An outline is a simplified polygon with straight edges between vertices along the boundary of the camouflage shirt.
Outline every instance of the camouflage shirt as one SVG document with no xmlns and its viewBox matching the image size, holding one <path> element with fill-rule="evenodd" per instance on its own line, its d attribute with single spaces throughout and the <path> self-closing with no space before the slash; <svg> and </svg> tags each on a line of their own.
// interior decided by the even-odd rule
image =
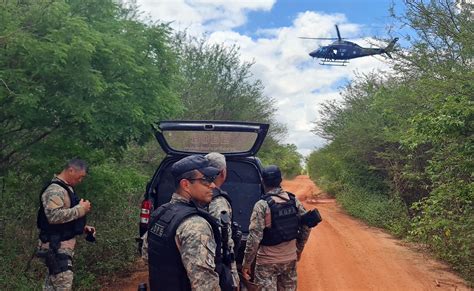
<svg viewBox="0 0 474 291">
<path fill-rule="evenodd" d="M 231 206 L 229 202 L 226 198 L 222 196 L 217 197 L 213 198 L 208 207 L 208 211 L 214 218 L 220 219 L 220 215 L 222 211 L 226 211 L 229 215 L 230 218 L 232 218 L 232 210 Z M 234 282 L 234 286 L 239 286 L 239 278 L 235 260 L 232 263 L 232 274 Z M 234 242 L 232 239 L 232 230 L 229 224 L 228 231 L 229 236 L 228 243 L 229 247 L 232 251 L 234 248 Z M 214 191 L 222 191 L 224 190 L 218 189 L 214 189 Z"/>
<path fill-rule="evenodd" d="M 268 203 L 264 200 L 259 200 L 255 205 L 251 216 L 249 228 L 249 234 L 247 240 L 243 263 L 243 267 L 250 267 L 257 254 L 263 235 L 264 230 L 267 226 L 266 219 L 265 219 L 270 210 Z M 296 254 L 301 254 L 311 231 L 307 226 L 299 225 L 298 235 L 296 239 Z M 298 215 L 300 216 L 306 213 L 306 210 L 298 199 L 296 199 L 296 205 L 298 209 Z M 269 194 L 278 195 L 282 196 L 287 194 L 280 188 L 276 188 L 266 193 Z"/>
<path fill-rule="evenodd" d="M 68 192 L 62 187 L 56 184 L 51 184 L 46 189 L 41 196 L 41 201 L 43 205 L 47 219 L 50 224 L 60 224 L 72 221 L 84 216 L 86 213 L 84 208 L 79 204 L 71 208 L 71 203 Z M 66 241 L 62 241 L 61 244 L 60 249 L 74 249 L 75 243 L 75 238 Z M 40 242 L 40 248 L 48 248 L 49 244 Z M 60 181 L 66 184 L 68 184 L 56 177 L 51 181 Z M 74 189 L 69 186 L 72 191 Z"/>
<path fill-rule="evenodd" d="M 218 274 L 215 271 L 215 258 L 216 244 L 211 226 L 205 219 L 197 215 L 192 215 L 181 222 L 176 231 L 175 238 L 177 247 L 181 255 L 181 259 L 190 281 L 192 290 L 220 290 Z M 187 203 L 190 201 L 176 193 L 173 193 L 170 203 L 183 202 Z M 142 252 L 147 252 L 147 239 L 145 236 Z"/>
</svg>

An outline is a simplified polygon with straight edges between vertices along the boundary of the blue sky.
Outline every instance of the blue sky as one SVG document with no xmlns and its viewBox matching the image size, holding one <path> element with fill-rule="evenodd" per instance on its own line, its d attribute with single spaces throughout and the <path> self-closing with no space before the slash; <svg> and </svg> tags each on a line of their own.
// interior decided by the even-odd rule
<svg viewBox="0 0 474 291">
<path fill-rule="evenodd" d="M 271 10 L 272 11 L 252 11 L 248 13 L 248 22 L 235 30 L 241 33 L 251 35 L 258 29 L 285 26 L 289 26 L 299 13 L 305 11 L 316 11 L 329 14 L 335 14 L 340 13 L 346 15 L 348 21 L 360 24 L 365 26 L 365 32 L 369 34 L 384 33 L 383 29 L 387 23 L 387 20 L 389 15 L 388 8 L 392 2 L 391 0 L 362 0 L 356 1 L 352 0 L 335 0 L 331 1 L 327 0 L 315 0 L 311 1 L 307 0 L 296 1 L 286 0 L 281 1 L 276 1 Z M 395 1 L 395 8 L 402 7 L 399 1 Z"/>
<path fill-rule="evenodd" d="M 320 115 L 318 111 L 324 102 L 342 100 L 339 92 L 342 86 L 355 77 L 357 73 L 365 73 L 390 70 L 388 60 L 382 57 L 366 57 L 352 60 L 346 67 L 334 67 L 322 66 L 308 56 L 309 52 L 328 42 L 298 39 L 299 36 L 322 37 L 336 37 L 334 25 L 338 24 L 343 37 L 353 37 L 351 40 L 362 46 L 386 46 L 371 37 L 389 38 L 386 29 L 393 21 L 389 16 L 389 7 L 394 2 L 396 11 L 403 9 L 402 0 L 312 0 L 253 0 L 136 0 L 142 12 L 153 19 L 168 22 L 172 21 L 172 27 L 177 30 L 186 29 L 188 33 L 198 36 L 205 35 L 210 43 L 239 46 L 242 61 L 254 62 L 251 73 L 263 82 L 265 94 L 274 99 L 277 110 L 277 120 L 288 127 L 288 135 L 283 142 L 296 144 L 300 153 L 307 155 L 313 150 L 324 145 L 326 141 L 310 132 Z"/>
</svg>

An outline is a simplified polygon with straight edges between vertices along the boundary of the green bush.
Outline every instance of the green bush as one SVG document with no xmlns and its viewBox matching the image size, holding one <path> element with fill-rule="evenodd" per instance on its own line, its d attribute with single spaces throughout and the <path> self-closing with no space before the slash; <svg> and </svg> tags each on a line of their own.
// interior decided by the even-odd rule
<svg viewBox="0 0 474 291">
<path fill-rule="evenodd" d="M 419 214 L 413 220 L 410 235 L 412 239 L 425 243 L 437 256 L 453 265 L 453 267 L 467 278 L 474 278 L 474 249 L 472 248 L 474 244 L 474 183 L 469 184 L 459 181 L 458 183 L 444 184 L 433 191 L 430 196 L 417 203 L 413 207 Z"/>
<path fill-rule="evenodd" d="M 353 186 L 345 186 L 343 190 L 336 195 L 338 202 L 352 215 L 365 221 L 370 225 L 387 229 L 393 234 L 401 237 L 407 233 L 409 225 L 409 219 L 406 211 L 404 211 L 404 206 L 400 199 L 395 198 L 391 199 L 382 194 L 370 193 L 365 189 L 357 188 Z"/>
<path fill-rule="evenodd" d="M 143 173 L 135 169 L 126 167 L 118 163 L 111 161 L 100 165 L 91 167 L 89 175 L 82 184 L 78 185 L 77 192 L 80 197 L 90 200 L 92 204 L 92 212 L 87 216 L 88 224 L 97 227 L 97 243 L 91 244 L 78 236 L 74 262 L 75 268 L 75 276 L 74 283 L 75 289 L 90 290 L 98 287 L 98 279 L 103 276 L 109 276 L 128 267 L 136 258 L 137 252 L 135 239 L 138 235 L 138 226 L 139 206 L 146 183 L 152 173 Z M 36 216 L 41 186 L 41 182 L 34 180 L 28 180 L 10 176 L 5 178 L 1 197 L 5 205 L 12 205 L 16 207 L 2 207 L 0 213 L 1 230 L 2 238 L 0 245 L 1 256 L 0 263 L 9 268 L 1 268 L 0 275 L 0 290 L 22 290 L 40 289 L 46 272 L 44 265 L 34 258 L 29 269 L 26 273 L 25 268 L 37 244 Z M 25 180 L 29 183 L 19 183 Z"/>
<path fill-rule="evenodd" d="M 78 244 L 76 264 L 77 276 L 76 285 L 85 288 L 90 284 L 98 284 L 94 279 L 104 276 L 109 276 L 119 271 L 125 270 L 136 257 L 137 251 L 135 239 L 138 235 L 138 227 L 139 207 L 145 187 L 150 175 L 141 173 L 135 169 L 125 167 L 116 163 L 105 163 L 90 170 L 88 181 L 79 189 L 83 188 L 86 198 L 92 202 L 92 211 L 88 218 L 88 224 L 95 226 L 97 231 L 97 243 L 93 244 L 80 240 Z"/>
</svg>

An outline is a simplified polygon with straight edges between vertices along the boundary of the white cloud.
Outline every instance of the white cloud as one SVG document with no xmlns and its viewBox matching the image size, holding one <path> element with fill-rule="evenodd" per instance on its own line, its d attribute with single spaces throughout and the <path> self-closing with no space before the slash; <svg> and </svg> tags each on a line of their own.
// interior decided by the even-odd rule
<svg viewBox="0 0 474 291">
<path fill-rule="evenodd" d="M 172 27 L 179 30 L 189 29 L 187 31 L 199 34 L 221 30 L 233 29 L 245 23 L 247 19 L 246 13 L 250 11 L 269 11 L 277 0 L 262 0 L 254 1 L 244 0 L 245 1 L 232 0 L 137 0 L 140 10 L 151 16 L 154 20 L 160 20 L 164 22 L 173 22 Z"/>
<path fill-rule="evenodd" d="M 309 11 L 298 13 L 291 26 L 255 31 L 253 38 L 231 30 L 246 22 L 246 13 L 251 10 L 270 10 L 275 1 L 223 1 L 212 0 L 190 1 L 165 1 L 139 0 L 143 10 L 150 12 L 154 17 L 168 21 L 175 20 L 182 23 L 181 29 L 192 27 L 188 32 L 200 34 L 207 31 L 209 42 L 239 46 L 242 60 L 255 62 L 252 71 L 258 79 L 262 80 L 267 95 L 275 99 L 278 110 L 276 119 L 287 125 L 289 132 L 286 142 L 296 144 L 300 153 L 307 155 L 313 150 L 322 146 L 326 141 L 310 132 L 314 126 L 313 122 L 319 118 L 318 111 L 324 101 L 340 99 L 339 87 L 354 77 L 355 72 L 364 73 L 387 67 L 381 58 L 366 57 L 352 60 L 344 67 L 321 66 L 317 60 L 312 60 L 308 53 L 320 46 L 331 43 L 327 41 L 298 39 L 299 36 L 314 37 L 337 37 L 334 24 L 338 24 L 342 37 L 349 37 L 359 34 L 361 26 L 348 22 L 344 14 L 325 14 Z M 370 46 L 371 39 L 353 40 L 361 46 Z"/>
</svg>

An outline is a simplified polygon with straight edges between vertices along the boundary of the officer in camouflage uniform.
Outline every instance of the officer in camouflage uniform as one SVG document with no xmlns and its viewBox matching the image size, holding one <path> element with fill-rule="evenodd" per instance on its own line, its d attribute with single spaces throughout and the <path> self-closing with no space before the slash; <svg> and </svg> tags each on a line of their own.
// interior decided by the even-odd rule
<svg viewBox="0 0 474 291">
<path fill-rule="evenodd" d="M 95 228 L 90 226 L 85 225 L 85 216 L 91 209 L 91 203 L 87 200 L 80 199 L 75 195 L 73 187 L 80 183 L 86 175 L 87 171 L 87 166 L 84 161 L 77 159 L 73 159 L 67 163 L 60 174 L 55 177 L 42 191 L 41 198 L 40 208 L 38 212 L 38 226 L 40 230 L 38 250 L 37 255 L 43 258 L 48 268 L 48 273 L 42 290 L 72 290 L 73 277 L 72 264 L 72 259 L 76 242 L 75 236 L 81 234 L 85 231 L 95 234 Z"/>
<path fill-rule="evenodd" d="M 229 214 L 230 219 L 232 222 L 232 213 L 231 200 L 227 192 L 224 191 L 220 188 L 225 181 L 227 176 L 227 170 L 225 156 L 221 154 L 216 152 L 212 152 L 205 156 L 209 161 L 210 165 L 216 168 L 220 171 L 214 182 L 216 186 L 213 190 L 213 197 L 208 207 L 208 210 L 211 215 L 220 220 L 220 216 L 223 210 L 224 211 Z M 232 263 L 232 275 L 234 283 L 234 287 L 239 287 L 239 278 L 236 265 L 235 258 Z M 234 251 L 234 242 L 232 238 L 232 229 L 230 225 L 228 227 L 228 245 L 230 250 Z"/>
<path fill-rule="evenodd" d="M 283 191 L 280 185 L 282 180 L 280 170 L 275 166 L 269 166 L 262 171 L 262 180 L 266 194 L 255 205 L 251 217 L 248 236 L 242 268 L 243 277 L 250 281 L 251 265 L 256 258 L 254 277 L 255 282 L 265 290 L 296 290 L 297 282 L 296 263 L 299 259 L 311 231 L 307 226 L 299 224 L 299 219 L 306 211 L 303 206 L 293 194 Z"/>
<path fill-rule="evenodd" d="M 232 278 L 229 270 L 227 270 L 229 280 L 225 281 L 222 275 L 223 269 L 220 250 L 221 246 L 219 227 L 215 219 L 204 209 L 212 199 L 212 189 L 216 187 L 213 181 L 219 170 L 209 166 L 209 161 L 202 155 L 191 155 L 180 160 L 172 165 L 171 171 L 175 180 L 176 190 L 173 194 L 170 202 L 161 206 L 154 211 L 151 217 L 146 239 L 143 248 L 148 250 L 149 279 L 151 290 L 229 290 L 232 286 Z"/>
</svg>

